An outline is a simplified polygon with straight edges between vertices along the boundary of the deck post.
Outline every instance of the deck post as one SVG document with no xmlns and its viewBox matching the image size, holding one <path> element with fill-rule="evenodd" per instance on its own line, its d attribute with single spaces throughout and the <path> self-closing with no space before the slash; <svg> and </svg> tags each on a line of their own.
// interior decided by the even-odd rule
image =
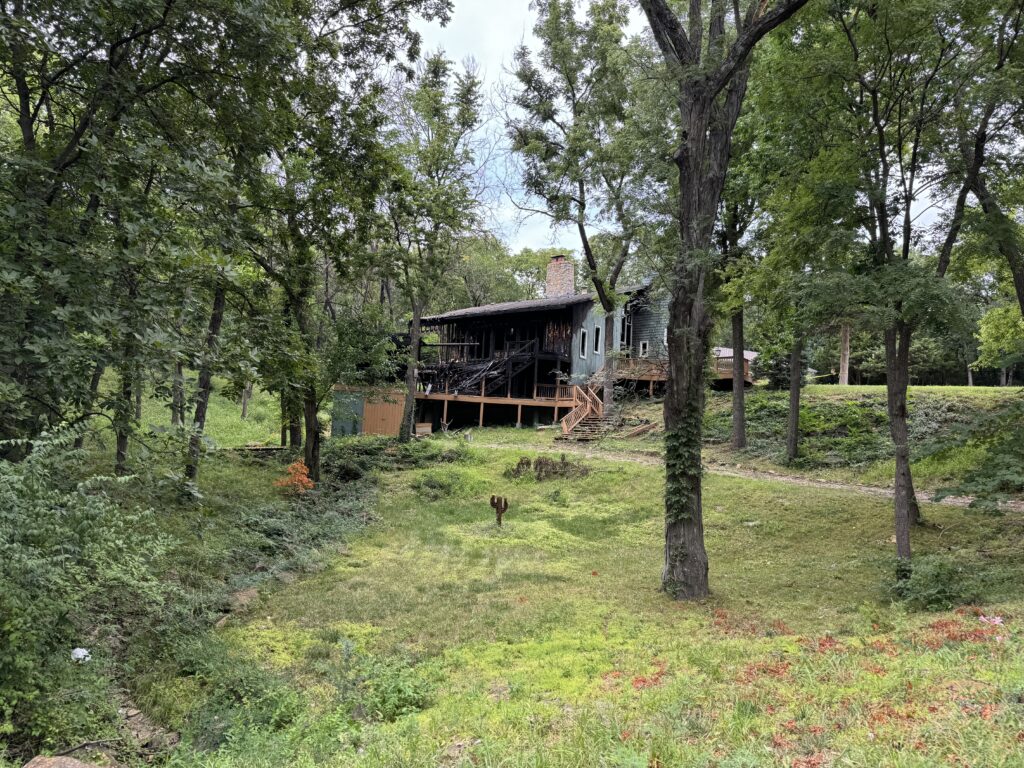
<svg viewBox="0 0 1024 768">
<path fill-rule="evenodd" d="M 653 399 L 654 389 L 654 382 L 653 377 L 649 382 L 649 398 Z"/>
<path fill-rule="evenodd" d="M 480 404 L 479 417 L 479 427 L 483 428 L 484 422 L 484 408 L 485 404 L 482 400 Z"/>
<path fill-rule="evenodd" d="M 554 422 L 558 422 L 558 412 L 559 410 L 558 405 L 555 405 L 554 410 Z M 557 391 L 556 393 L 556 400 L 557 398 Z"/>
<path fill-rule="evenodd" d="M 520 403 L 517 410 L 517 428 L 522 428 L 522 404 Z"/>
<path fill-rule="evenodd" d="M 443 407 L 442 422 L 447 423 L 448 419 L 447 418 L 448 405 L 449 399 L 448 401 L 447 396 L 443 402 Z"/>
</svg>

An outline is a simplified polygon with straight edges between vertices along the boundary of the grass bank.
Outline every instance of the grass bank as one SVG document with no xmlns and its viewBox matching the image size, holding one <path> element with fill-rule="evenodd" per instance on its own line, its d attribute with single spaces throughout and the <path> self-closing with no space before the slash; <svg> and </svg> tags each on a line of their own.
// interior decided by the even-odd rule
<svg viewBox="0 0 1024 768">
<path fill-rule="evenodd" d="M 237 720 L 216 734 L 194 727 L 172 764 L 224 768 L 239 766 L 725 766 L 930 765 L 955 759 L 979 765 L 1013 765 L 1024 760 L 1020 735 L 1024 721 L 1024 649 L 1016 627 L 1022 571 L 1015 520 L 970 517 L 962 509 L 927 507 L 929 526 L 915 531 L 915 550 L 979 563 L 975 573 L 952 575 L 984 608 L 931 614 L 892 604 L 887 586 L 891 565 L 890 512 L 884 500 L 758 481 L 709 476 L 706 489 L 707 527 L 714 596 L 702 605 L 672 603 L 657 591 L 660 563 L 662 470 L 623 462 L 588 460 L 586 475 L 540 481 L 505 474 L 527 451 L 486 449 L 458 463 L 383 475 L 375 522 L 316 574 L 268 593 L 247 615 L 216 634 L 227 658 L 242 667 L 262 670 L 292 693 L 286 715 L 254 727 Z M 496 528 L 487 499 L 496 492 L 511 499 L 503 528 Z M 168 678 L 162 684 L 189 712 L 188 685 Z M 1002 626 L 980 621 L 978 614 L 1002 616 Z"/>
</svg>

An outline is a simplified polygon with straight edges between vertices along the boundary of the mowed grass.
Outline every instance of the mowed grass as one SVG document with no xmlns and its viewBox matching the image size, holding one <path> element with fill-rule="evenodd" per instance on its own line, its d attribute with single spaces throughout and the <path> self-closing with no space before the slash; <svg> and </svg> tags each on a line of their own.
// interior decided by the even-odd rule
<svg viewBox="0 0 1024 768">
<path fill-rule="evenodd" d="M 469 462 L 382 476 L 377 521 L 348 542 L 347 550 L 321 572 L 276 591 L 219 634 L 240 662 L 274 671 L 300 690 L 310 713 L 293 725 L 236 734 L 211 753 L 179 752 L 177 764 L 213 766 L 659 766 L 1010 766 L 1024 764 L 1024 650 L 1019 629 L 1024 563 L 1019 556 L 1020 526 L 1015 518 L 977 518 L 958 508 L 926 506 L 928 525 L 914 531 L 915 552 L 969 553 L 987 584 L 985 614 L 1003 616 L 1002 627 L 982 622 L 974 612 L 913 614 L 891 604 L 886 586 L 892 569 L 891 512 L 886 500 L 777 483 L 708 476 L 704 492 L 713 597 L 702 604 L 676 603 L 658 591 L 661 562 L 663 469 L 631 463 L 587 459 L 588 476 L 546 481 L 507 478 L 503 472 L 530 450 L 478 448 Z M 402 659 L 429 693 L 421 709 L 386 721 L 338 722 L 338 673 L 352 647 L 381 659 Z M 502 528 L 495 526 L 489 495 L 506 495 L 511 503 Z"/>
<path fill-rule="evenodd" d="M 803 389 L 801 408 L 801 440 L 799 458 L 794 464 L 785 462 L 785 438 L 788 394 L 757 388 L 747 393 L 748 448 L 737 452 L 729 446 L 731 430 L 731 393 L 709 393 L 705 422 L 705 460 L 711 464 L 723 464 L 832 481 L 891 487 L 894 473 L 884 386 L 809 385 Z M 988 457 L 987 447 L 969 435 L 972 424 L 987 414 L 1009 407 L 1021 398 L 1020 388 L 910 386 L 909 399 L 911 442 L 915 486 L 929 490 L 958 485 L 968 474 L 984 465 Z M 600 449 L 661 456 L 663 452 L 662 403 L 639 400 L 625 406 L 626 427 L 600 441 Z M 659 428 L 642 436 L 627 438 L 623 434 L 642 419 L 654 422 Z"/>
</svg>

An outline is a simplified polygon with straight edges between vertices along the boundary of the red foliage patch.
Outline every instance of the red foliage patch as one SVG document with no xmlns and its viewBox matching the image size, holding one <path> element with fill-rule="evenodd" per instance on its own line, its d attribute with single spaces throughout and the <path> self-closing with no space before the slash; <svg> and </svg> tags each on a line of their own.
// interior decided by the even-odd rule
<svg viewBox="0 0 1024 768">
<path fill-rule="evenodd" d="M 970 615 L 978 617 L 979 616 L 984 615 L 984 611 L 978 606 L 961 606 L 955 610 L 955 615 L 962 616 Z"/>
<path fill-rule="evenodd" d="M 787 661 L 781 661 L 777 662 L 757 662 L 746 666 L 740 676 L 739 681 L 750 684 L 761 678 L 766 677 L 780 679 L 788 676 L 792 665 Z"/>
<path fill-rule="evenodd" d="M 803 642 L 808 648 L 816 653 L 822 654 L 834 651 L 838 652 L 843 650 L 843 646 L 832 636 L 827 635 L 820 638 L 809 638 Z"/>
<path fill-rule="evenodd" d="M 875 706 L 871 710 L 868 716 L 868 723 L 874 726 L 883 725 L 893 722 L 906 723 L 916 720 L 914 716 L 908 709 L 901 710 L 886 702 Z"/>
<path fill-rule="evenodd" d="M 639 675 L 632 678 L 631 684 L 634 689 L 639 690 L 660 686 L 667 671 L 667 666 L 665 662 L 657 659 L 653 663 L 655 670 L 652 674 L 647 676 Z"/>
<path fill-rule="evenodd" d="M 780 734 L 773 734 L 771 741 L 772 745 L 774 748 L 786 750 L 792 748 L 792 742 Z"/>
<path fill-rule="evenodd" d="M 887 673 L 885 669 L 879 665 L 868 662 L 864 662 L 864 667 L 867 671 L 876 676 L 882 677 L 886 676 Z"/>
<path fill-rule="evenodd" d="M 930 649 L 935 650 L 939 649 L 950 643 L 985 643 L 999 634 L 999 628 L 995 626 L 986 624 L 980 625 L 969 625 L 958 619 L 940 619 L 929 624 L 920 638 L 921 643 Z"/>
<path fill-rule="evenodd" d="M 299 460 L 292 463 L 286 469 L 286 476 L 275 481 L 274 486 L 282 489 L 287 493 L 293 495 L 299 495 L 314 488 L 316 484 L 308 477 L 308 469 L 303 461 Z"/>
<path fill-rule="evenodd" d="M 776 619 L 771 622 L 770 627 L 773 632 L 778 635 L 790 635 L 794 634 L 793 630 L 783 621 L 779 619 Z"/>
<path fill-rule="evenodd" d="M 713 614 L 713 626 L 720 631 L 726 634 L 733 635 L 761 635 L 761 628 L 757 622 L 747 619 L 740 619 L 733 616 L 723 609 L 716 609 Z"/>
<path fill-rule="evenodd" d="M 871 648 L 878 652 L 890 657 L 895 657 L 899 655 L 899 651 L 896 645 L 892 641 L 887 639 L 888 640 L 877 640 L 873 641 L 869 644 Z"/>
<path fill-rule="evenodd" d="M 827 755 L 819 752 L 808 756 L 794 758 L 792 764 L 792 768 L 821 768 L 826 765 Z"/>
</svg>

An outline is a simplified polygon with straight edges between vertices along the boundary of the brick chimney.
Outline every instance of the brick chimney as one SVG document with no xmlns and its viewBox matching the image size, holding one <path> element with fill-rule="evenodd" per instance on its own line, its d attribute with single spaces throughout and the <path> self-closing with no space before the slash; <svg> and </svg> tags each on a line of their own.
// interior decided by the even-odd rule
<svg viewBox="0 0 1024 768">
<path fill-rule="evenodd" d="M 546 276 L 545 298 L 550 298 L 564 296 L 571 296 L 575 294 L 575 265 L 573 260 L 564 255 L 553 256 L 548 265 Z"/>
</svg>

